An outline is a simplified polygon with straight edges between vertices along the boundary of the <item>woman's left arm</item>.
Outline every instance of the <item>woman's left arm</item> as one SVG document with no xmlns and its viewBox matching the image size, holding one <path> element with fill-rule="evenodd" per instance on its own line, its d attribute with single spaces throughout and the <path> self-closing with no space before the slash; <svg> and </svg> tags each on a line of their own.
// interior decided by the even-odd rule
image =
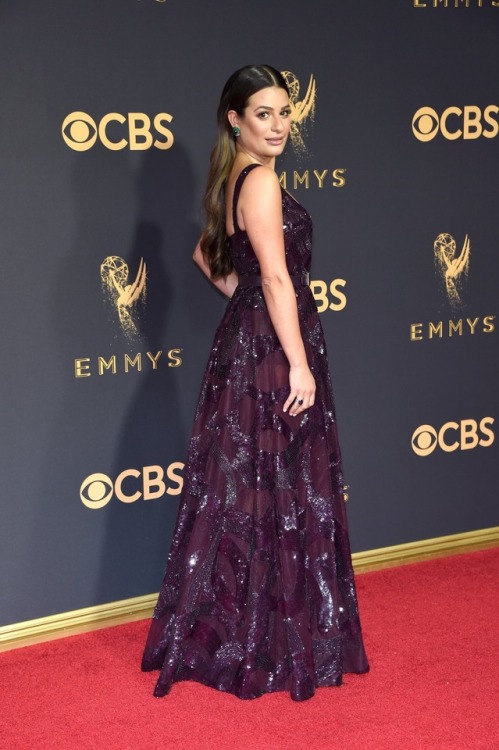
<svg viewBox="0 0 499 750">
<path fill-rule="evenodd" d="M 217 280 L 212 279 L 209 267 L 205 259 L 200 246 L 199 241 L 194 251 L 193 256 L 194 261 L 205 275 L 214 285 L 220 291 L 228 298 L 232 297 L 238 284 L 238 277 L 235 271 L 233 271 L 225 278 L 221 278 Z"/>
</svg>

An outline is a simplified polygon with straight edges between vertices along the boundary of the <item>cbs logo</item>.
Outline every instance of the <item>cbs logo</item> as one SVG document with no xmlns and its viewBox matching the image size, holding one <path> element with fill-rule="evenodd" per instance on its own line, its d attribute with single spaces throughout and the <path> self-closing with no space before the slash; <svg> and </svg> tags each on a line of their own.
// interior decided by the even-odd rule
<svg viewBox="0 0 499 750">
<path fill-rule="evenodd" d="M 166 113 L 157 114 L 152 121 L 148 115 L 136 112 L 128 113 L 126 117 L 119 113 L 108 113 L 97 123 L 87 112 L 75 111 L 68 115 L 62 123 L 62 135 L 65 142 L 70 148 L 76 151 L 86 151 L 93 147 L 98 138 L 106 148 L 115 151 L 122 150 L 128 146 L 130 150 L 146 150 L 152 147 L 162 150 L 170 149 L 174 142 L 174 136 L 166 124 L 170 124 L 173 118 L 170 114 Z M 107 133 L 110 125 L 113 132 L 113 138 Z"/>
<path fill-rule="evenodd" d="M 455 140 L 462 138 L 467 140 L 476 139 L 482 136 L 490 139 L 496 137 L 499 132 L 499 125 L 497 118 L 499 107 L 495 105 L 489 105 L 482 111 L 478 106 L 468 105 L 461 108 L 453 106 L 449 107 L 439 116 L 432 107 L 421 107 L 415 114 L 412 121 L 412 127 L 415 137 L 422 142 L 427 142 L 433 139 L 439 131 L 447 140 Z"/>
<path fill-rule="evenodd" d="M 437 445 L 445 452 L 452 452 L 458 450 L 468 450 L 476 448 L 477 446 L 488 447 L 494 443 L 495 435 L 491 428 L 494 423 L 494 417 L 485 417 L 478 423 L 473 419 L 464 419 L 459 423 L 451 421 L 444 424 L 438 431 L 432 425 L 422 425 L 415 430 L 411 439 L 412 450 L 419 456 L 426 456 L 430 454 L 436 449 Z"/>
<path fill-rule="evenodd" d="M 94 509 L 99 509 L 105 506 L 111 499 L 114 494 L 122 503 L 133 503 L 140 499 L 149 500 L 161 498 L 166 494 L 171 495 L 178 495 L 182 491 L 183 481 L 182 475 L 178 473 L 183 470 L 184 464 L 180 462 L 173 462 L 166 468 L 166 477 L 172 485 L 166 486 L 164 469 L 157 465 L 146 466 L 140 471 L 133 469 L 128 469 L 121 472 L 114 482 L 110 477 L 102 473 L 95 473 L 88 476 L 82 483 L 80 489 L 80 499 L 87 508 Z"/>
<path fill-rule="evenodd" d="M 320 314 L 328 309 L 338 311 L 345 308 L 347 301 L 345 293 L 341 291 L 346 285 L 346 280 L 342 279 L 334 279 L 328 286 L 324 280 L 315 280 L 310 282 L 310 288 L 317 304 L 317 309 Z"/>
</svg>

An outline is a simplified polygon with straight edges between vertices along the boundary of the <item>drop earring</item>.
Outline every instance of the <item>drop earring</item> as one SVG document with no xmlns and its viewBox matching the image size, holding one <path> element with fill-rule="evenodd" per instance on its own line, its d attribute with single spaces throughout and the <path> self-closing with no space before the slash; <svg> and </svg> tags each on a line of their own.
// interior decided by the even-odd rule
<svg viewBox="0 0 499 750">
<path fill-rule="evenodd" d="M 235 125 L 232 129 L 233 133 L 236 138 L 239 137 L 241 132 L 239 126 Z"/>
</svg>

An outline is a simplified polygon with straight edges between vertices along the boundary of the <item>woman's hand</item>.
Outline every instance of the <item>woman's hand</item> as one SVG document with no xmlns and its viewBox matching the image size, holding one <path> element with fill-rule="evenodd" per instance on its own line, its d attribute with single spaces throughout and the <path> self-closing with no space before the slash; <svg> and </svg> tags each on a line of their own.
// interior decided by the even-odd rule
<svg viewBox="0 0 499 750">
<path fill-rule="evenodd" d="M 314 378 L 308 366 L 306 365 L 296 365 L 290 367 L 289 381 L 290 385 L 290 394 L 283 407 L 284 412 L 289 411 L 290 416 L 297 416 L 315 403 L 316 386 Z"/>
</svg>

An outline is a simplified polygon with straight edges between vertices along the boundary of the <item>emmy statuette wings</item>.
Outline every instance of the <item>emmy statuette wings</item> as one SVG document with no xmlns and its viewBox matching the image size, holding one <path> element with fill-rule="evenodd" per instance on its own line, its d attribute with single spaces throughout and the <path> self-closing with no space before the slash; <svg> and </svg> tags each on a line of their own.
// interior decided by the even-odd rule
<svg viewBox="0 0 499 750">
<path fill-rule="evenodd" d="M 122 331 L 129 338 L 135 338 L 138 334 L 138 328 L 134 316 L 136 304 L 140 299 L 145 300 L 146 291 L 147 271 L 145 261 L 141 257 L 136 277 L 132 283 L 128 284 L 129 269 L 127 263 L 121 258 L 117 256 L 108 256 L 101 265 L 101 279 L 104 290 L 109 301 L 116 309 Z"/>
</svg>

